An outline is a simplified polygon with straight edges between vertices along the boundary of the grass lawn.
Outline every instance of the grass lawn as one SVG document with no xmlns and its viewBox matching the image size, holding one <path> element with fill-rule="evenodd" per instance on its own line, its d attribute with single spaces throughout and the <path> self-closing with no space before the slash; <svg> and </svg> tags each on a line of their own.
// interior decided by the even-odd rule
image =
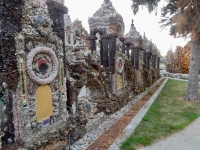
<svg viewBox="0 0 200 150">
<path fill-rule="evenodd" d="M 169 79 L 163 89 L 154 102 L 147 113 L 142 120 L 132 135 L 122 144 L 121 149 L 124 150 L 134 150 L 139 145 L 147 146 L 158 140 L 178 131 L 181 130 L 187 126 L 187 125 L 200 116 L 200 101 L 192 102 L 183 100 L 187 90 L 187 82 Z"/>
</svg>

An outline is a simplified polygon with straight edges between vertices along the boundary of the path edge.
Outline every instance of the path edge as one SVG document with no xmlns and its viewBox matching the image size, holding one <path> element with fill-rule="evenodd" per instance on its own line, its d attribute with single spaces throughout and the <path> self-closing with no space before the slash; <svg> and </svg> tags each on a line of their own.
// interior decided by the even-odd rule
<svg viewBox="0 0 200 150">
<path fill-rule="evenodd" d="M 120 150 L 120 147 L 123 142 L 132 134 L 139 124 L 155 100 L 165 85 L 168 80 L 168 78 L 165 79 L 165 80 L 157 90 L 152 96 L 140 110 L 132 120 L 126 127 L 123 131 L 116 139 L 111 145 L 108 150 Z"/>
</svg>

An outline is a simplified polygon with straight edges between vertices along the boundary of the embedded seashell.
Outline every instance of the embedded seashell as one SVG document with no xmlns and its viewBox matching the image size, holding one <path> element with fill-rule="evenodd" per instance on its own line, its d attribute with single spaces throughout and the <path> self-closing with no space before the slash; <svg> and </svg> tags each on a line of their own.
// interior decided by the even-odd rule
<svg viewBox="0 0 200 150">
<path fill-rule="evenodd" d="M 4 119 L 4 123 L 7 123 L 7 120 L 9 119 L 5 118 Z"/>
<path fill-rule="evenodd" d="M 31 124 L 34 129 L 36 127 L 36 123 L 35 122 L 31 122 L 33 123 Z"/>
<path fill-rule="evenodd" d="M 12 143 L 12 139 L 10 137 L 8 140 L 8 143 Z"/>
<path fill-rule="evenodd" d="M 6 106 L 3 106 L 2 111 L 5 112 L 6 110 Z"/>
<path fill-rule="evenodd" d="M 31 128 L 31 124 L 29 123 L 25 126 L 27 129 Z"/>
<path fill-rule="evenodd" d="M 6 126 L 4 129 L 4 132 L 7 131 L 8 128 Z"/>
<path fill-rule="evenodd" d="M 3 82 L 2 84 L 3 88 L 7 89 L 8 86 L 6 82 Z"/>
</svg>

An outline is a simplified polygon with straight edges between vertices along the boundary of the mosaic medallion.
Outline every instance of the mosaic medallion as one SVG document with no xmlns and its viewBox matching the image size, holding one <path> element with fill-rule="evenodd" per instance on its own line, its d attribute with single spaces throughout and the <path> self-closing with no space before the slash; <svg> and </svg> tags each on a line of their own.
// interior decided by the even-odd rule
<svg viewBox="0 0 200 150">
<path fill-rule="evenodd" d="M 119 57 L 116 62 L 116 68 L 119 73 L 121 73 L 123 70 L 124 65 L 123 61 L 121 57 Z"/>
<path fill-rule="evenodd" d="M 32 49 L 31 52 L 30 52 L 27 57 L 27 61 L 26 65 L 28 76 L 29 74 L 30 79 L 37 83 L 41 85 L 51 83 L 56 77 L 58 73 L 58 60 L 56 56 L 56 55 L 52 49 L 45 47 L 39 47 Z"/>
<path fill-rule="evenodd" d="M 44 79 L 50 76 L 52 72 L 52 62 L 50 56 L 49 56 L 45 54 L 37 54 L 34 58 L 32 64 L 32 69 L 37 77 Z"/>
</svg>

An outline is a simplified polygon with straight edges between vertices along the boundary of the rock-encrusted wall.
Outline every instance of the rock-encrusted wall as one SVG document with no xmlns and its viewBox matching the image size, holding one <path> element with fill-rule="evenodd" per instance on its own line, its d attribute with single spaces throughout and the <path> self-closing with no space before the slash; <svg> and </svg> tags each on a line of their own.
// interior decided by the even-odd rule
<svg viewBox="0 0 200 150">
<path fill-rule="evenodd" d="M 16 142 L 17 145 L 21 144 L 28 149 L 36 149 L 40 147 L 47 147 L 48 143 L 57 143 L 52 146 L 62 150 L 67 144 L 67 137 L 69 129 L 71 125 L 66 122 L 69 116 L 66 110 L 66 91 L 64 71 L 64 64 L 63 43 L 61 39 L 53 32 L 52 27 L 53 22 L 50 18 L 45 1 L 30 0 L 26 1 L 15 1 L 6 1 L 1 2 L 3 13 L 3 23 L 1 27 L 1 52 L 3 59 L 3 78 L 1 79 L 3 83 L 0 89 L 1 96 L 1 100 L 3 104 L 3 110 L 6 115 L 3 120 L 6 125 L 4 129 L 4 135 L 2 138 L 3 146 Z"/>
<path fill-rule="evenodd" d="M 1 111 L 1 119 L 2 117 L 1 127 L 3 127 L 4 135 L 2 138 L 2 144 L 5 145 L 12 143 L 15 141 L 14 127 L 13 120 L 13 91 L 16 91 L 18 84 L 19 73 L 17 67 L 16 51 L 15 44 L 15 33 L 20 32 L 22 29 L 21 21 L 22 15 L 22 0 L 1 0 L 0 3 L 0 57 L 0 87 L 1 85 L 0 92 L 1 102 L 2 102 L 1 106 L 2 110 Z"/>
<path fill-rule="evenodd" d="M 53 22 L 53 31 L 56 32 L 58 37 L 61 38 L 62 41 L 66 41 L 63 39 L 65 39 L 64 30 L 64 14 L 68 14 L 68 8 L 60 3 L 59 3 L 55 1 L 51 1 L 47 2 L 48 9 L 50 17 Z M 64 50 L 64 47 L 63 48 Z"/>
<path fill-rule="evenodd" d="M 91 128 L 93 119 L 100 117 L 98 120 L 103 120 L 104 117 L 119 110 L 131 100 L 136 95 L 144 91 L 145 87 L 150 87 L 159 77 L 158 66 L 152 65 L 152 59 L 150 51 L 148 57 L 148 64 L 144 63 L 142 56 L 144 50 L 141 45 L 142 39 L 137 31 L 136 43 L 129 42 L 129 47 L 124 41 L 127 39 L 123 38 L 124 27 L 123 18 L 115 10 L 110 1 L 105 1 L 103 5 L 90 21 L 94 23 L 91 27 L 90 37 L 88 38 L 87 31 L 81 26 L 81 21 L 77 20 L 72 24 L 66 8 L 61 0 L 24 0 L 20 1 L 14 0 L 0 3 L 4 7 L 0 7 L 9 13 L 8 17 L 1 13 L 4 23 L 0 22 L 1 31 L 0 72 L 2 85 L 0 89 L 0 97 L 3 103 L 6 116 L 2 119 L 5 123 L 5 135 L 2 139 L 4 145 L 12 143 L 15 145 L 20 144 L 29 149 L 65 149 L 70 140 L 72 144 L 80 138 Z M 95 22 L 95 17 L 106 15 L 108 23 L 104 24 L 104 19 L 100 19 L 100 26 Z M 111 14 L 116 16 L 116 21 L 109 20 L 110 16 L 104 9 L 109 9 Z M 130 55 L 135 59 L 130 59 L 129 54 L 130 48 L 139 48 L 135 51 Z M 13 20 L 17 22 L 15 27 L 12 23 Z M 14 1 L 19 3 L 15 5 L 20 7 L 14 7 Z M 13 14 L 15 9 L 21 12 Z M 9 38 L 11 34 L 14 38 Z M 89 40 L 91 44 L 89 50 Z M 10 27 L 5 25 L 12 24 Z M 96 42 L 100 45 L 98 48 Z M 95 125 L 101 123 L 95 122 Z M 105 25 L 109 25 L 108 29 Z M 12 28 L 11 32 L 8 28 Z M 99 36 L 95 34 L 99 32 Z M 133 45 L 139 43 L 139 45 Z"/>
<path fill-rule="evenodd" d="M 68 13 L 68 8 L 61 3 L 54 1 L 51 1 L 47 2 L 47 4 L 51 20 L 53 21 L 53 31 L 57 33 L 57 36 L 63 41 L 63 45 L 64 55 L 65 53 L 65 45 L 64 40 L 65 42 L 65 37 L 64 20 L 64 15 Z M 66 63 L 65 60 L 65 54 L 64 57 L 64 64 Z"/>
<path fill-rule="evenodd" d="M 16 90 L 16 89 L 18 82 L 19 73 L 17 69 L 17 62 L 15 52 L 16 54 L 15 42 L 14 38 L 15 38 L 14 34 L 21 31 L 22 29 L 21 23 L 22 13 L 22 0 L 1 0 L 0 3 L 0 52 L 0 75 L 1 79 L 0 80 L 6 82 L 11 90 Z"/>
</svg>

